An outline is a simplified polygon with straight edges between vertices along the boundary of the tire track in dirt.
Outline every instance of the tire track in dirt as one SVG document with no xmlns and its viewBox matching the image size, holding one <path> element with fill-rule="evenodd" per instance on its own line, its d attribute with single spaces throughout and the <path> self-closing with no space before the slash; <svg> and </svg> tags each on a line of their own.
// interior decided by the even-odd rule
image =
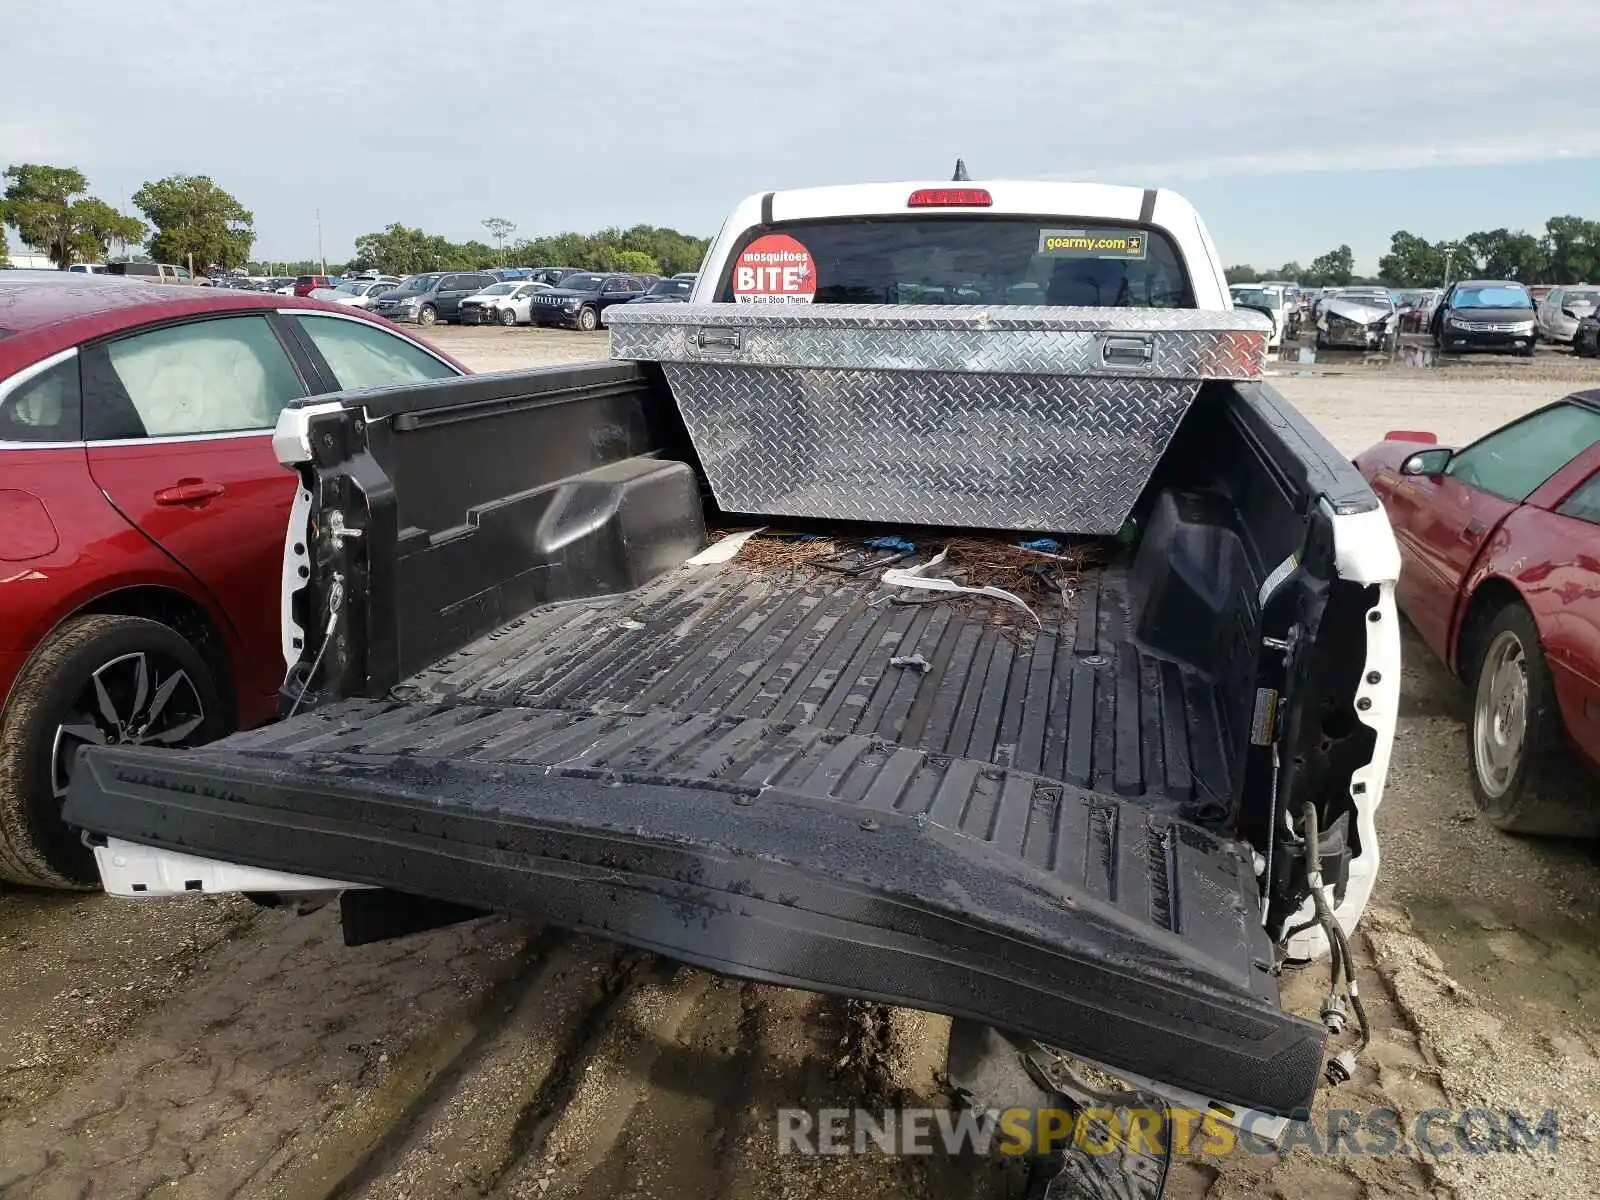
<svg viewBox="0 0 1600 1200">
<path fill-rule="evenodd" d="M 633 992 L 595 1050 L 578 1089 L 543 1141 L 506 1178 L 495 1194 L 508 1200 L 613 1200 L 615 1196 L 788 1197 L 828 1194 L 864 1200 L 912 1195 L 983 1200 L 1013 1194 L 1021 1179 L 1014 1165 L 872 1155 L 820 1158 L 778 1153 L 777 1110 L 894 1103 L 943 1105 L 941 1086 L 929 1064 L 935 1056 L 942 1069 L 944 1022 L 927 1015 L 892 1009 L 870 1047 L 857 1044 L 864 1023 L 851 1002 L 794 990 L 732 981 L 664 963 Z M 860 1064 L 871 1057 L 871 1093 L 862 1093 Z"/>
<path fill-rule="evenodd" d="M 329 910 L 304 918 L 266 912 L 255 922 L 259 935 L 241 939 L 213 957 L 189 988 L 136 1023 L 104 1057 L 39 1104 L 0 1119 L 0 1194 L 17 1197 L 69 1195 L 143 1196 L 160 1187 L 163 1197 L 302 1194 L 277 1185 L 315 1161 L 314 1144 L 376 1143 L 395 1120 L 474 1040 L 485 1005 L 528 968 L 537 930 L 509 920 L 482 920 L 405 941 L 347 949 L 339 938 L 336 914 Z"/>
<path fill-rule="evenodd" d="M 546 938 L 541 958 L 493 1003 L 497 1013 L 470 1047 L 426 1089 L 374 1144 L 318 1147 L 313 1160 L 342 1157 L 349 1165 L 330 1188 L 330 1173 L 306 1169 L 278 1180 L 284 1195 L 376 1198 L 442 1195 L 486 1195 L 563 1103 L 574 1086 L 572 1078 L 640 971 L 641 955 L 554 931 Z"/>
</svg>

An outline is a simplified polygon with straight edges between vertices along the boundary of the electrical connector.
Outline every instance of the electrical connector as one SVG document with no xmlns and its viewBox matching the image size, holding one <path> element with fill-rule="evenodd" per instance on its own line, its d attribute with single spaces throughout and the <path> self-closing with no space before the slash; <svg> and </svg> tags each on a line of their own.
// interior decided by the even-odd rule
<svg viewBox="0 0 1600 1200">
<path fill-rule="evenodd" d="M 1320 1011 L 1320 1017 L 1325 1027 L 1335 1035 L 1342 1033 L 1347 1023 L 1347 1012 L 1343 998 L 1336 994 L 1330 994 L 1323 1000 Z"/>
<path fill-rule="evenodd" d="M 1328 1061 L 1325 1074 L 1330 1085 L 1337 1086 L 1350 1080 L 1353 1076 L 1356 1066 L 1356 1057 L 1353 1051 L 1347 1049 Z"/>
</svg>

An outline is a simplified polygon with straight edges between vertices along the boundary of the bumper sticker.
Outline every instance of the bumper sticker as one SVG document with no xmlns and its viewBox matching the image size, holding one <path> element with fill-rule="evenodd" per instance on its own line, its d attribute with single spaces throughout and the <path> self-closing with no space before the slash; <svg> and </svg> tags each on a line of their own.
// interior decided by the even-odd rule
<svg viewBox="0 0 1600 1200">
<path fill-rule="evenodd" d="M 1115 228 L 1079 228 L 1075 229 L 1044 229 L 1040 231 L 1038 254 L 1061 258 L 1076 258 L 1142 260 L 1147 256 L 1148 236 L 1142 231 Z"/>
<path fill-rule="evenodd" d="M 733 289 L 735 301 L 742 304 L 773 303 L 812 303 L 816 290 L 815 260 L 805 246 L 792 237 L 782 234 L 768 234 L 753 241 L 738 256 L 733 269 Z"/>
</svg>

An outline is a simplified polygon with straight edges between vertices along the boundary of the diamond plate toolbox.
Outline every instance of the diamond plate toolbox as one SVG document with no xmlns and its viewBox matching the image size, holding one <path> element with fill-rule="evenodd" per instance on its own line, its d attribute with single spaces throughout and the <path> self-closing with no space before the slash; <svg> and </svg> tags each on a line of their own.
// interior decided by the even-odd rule
<svg viewBox="0 0 1600 1200">
<path fill-rule="evenodd" d="M 1203 381 L 1258 379 L 1266 352 L 1267 320 L 1254 312 L 1009 307 L 708 304 L 615 307 L 606 311 L 613 358 L 660 362 L 720 507 L 730 513 L 1074 533 L 1113 533 L 1122 526 Z"/>
</svg>

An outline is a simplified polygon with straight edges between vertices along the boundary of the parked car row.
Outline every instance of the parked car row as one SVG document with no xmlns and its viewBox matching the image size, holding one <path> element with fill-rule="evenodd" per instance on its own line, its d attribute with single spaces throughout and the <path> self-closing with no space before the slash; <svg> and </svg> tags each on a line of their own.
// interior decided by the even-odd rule
<svg viewBox="0 0 1600 1200">
<path fill-rule="evenodd" d="M 561 326 L 588 331 L 599 327 L 604 309 L 621 302 L 669 303 L 686 301 L 693 288 L 695 273 L 681 273 L 669 279 L 647 274 L 585 271 L 567 267 L 513 267 L 476 271 L 434 271 L 405 276 L 360 272 L 347 277 L 320 275 L 250 277 L 220 270 L 212 279 L 192 278 L 187 270 L 162 263 L 77 264 L 70 270 L 75 274 L 106 274 L 148 282 L 209 284 L 228 290 L 313 298 L 372 312 L 392 321 L 430 326 L 436 323 Z"/>
<path fill-rule="evenodd" d="M 149 262 L 117 261 L 104 265 L 104 274 L 151 283 L 208 286 L 211 281 L 203 276 L 196 277 L 185 267 L 170 264 Z M 88 273 L 94 273 L 92 267 L 99 264 L 77 264 L 91 269 Z"/>
<path fill-rule="evenodd" d="M 369 308 L 379 295 L 400 285 L 401 279 L 396 276 L 384 276 L 376 278 L 355 278 L 347 279 L 332 287 L 322 287 L 311 290 L 308 294 L 313 298 L 365 309 Z"/>
<path fill-rule="evenodd" d="M 417 324 L 426 327 L 441 321 L 449 322 L 457 319 L 462 301 L 481 292 L 500 281 L 485 272 L 427 272 L 409 276 L 393 290 L 383 292 L 369 305 L 371 311 L 392 321 Z"/>
</svg>

